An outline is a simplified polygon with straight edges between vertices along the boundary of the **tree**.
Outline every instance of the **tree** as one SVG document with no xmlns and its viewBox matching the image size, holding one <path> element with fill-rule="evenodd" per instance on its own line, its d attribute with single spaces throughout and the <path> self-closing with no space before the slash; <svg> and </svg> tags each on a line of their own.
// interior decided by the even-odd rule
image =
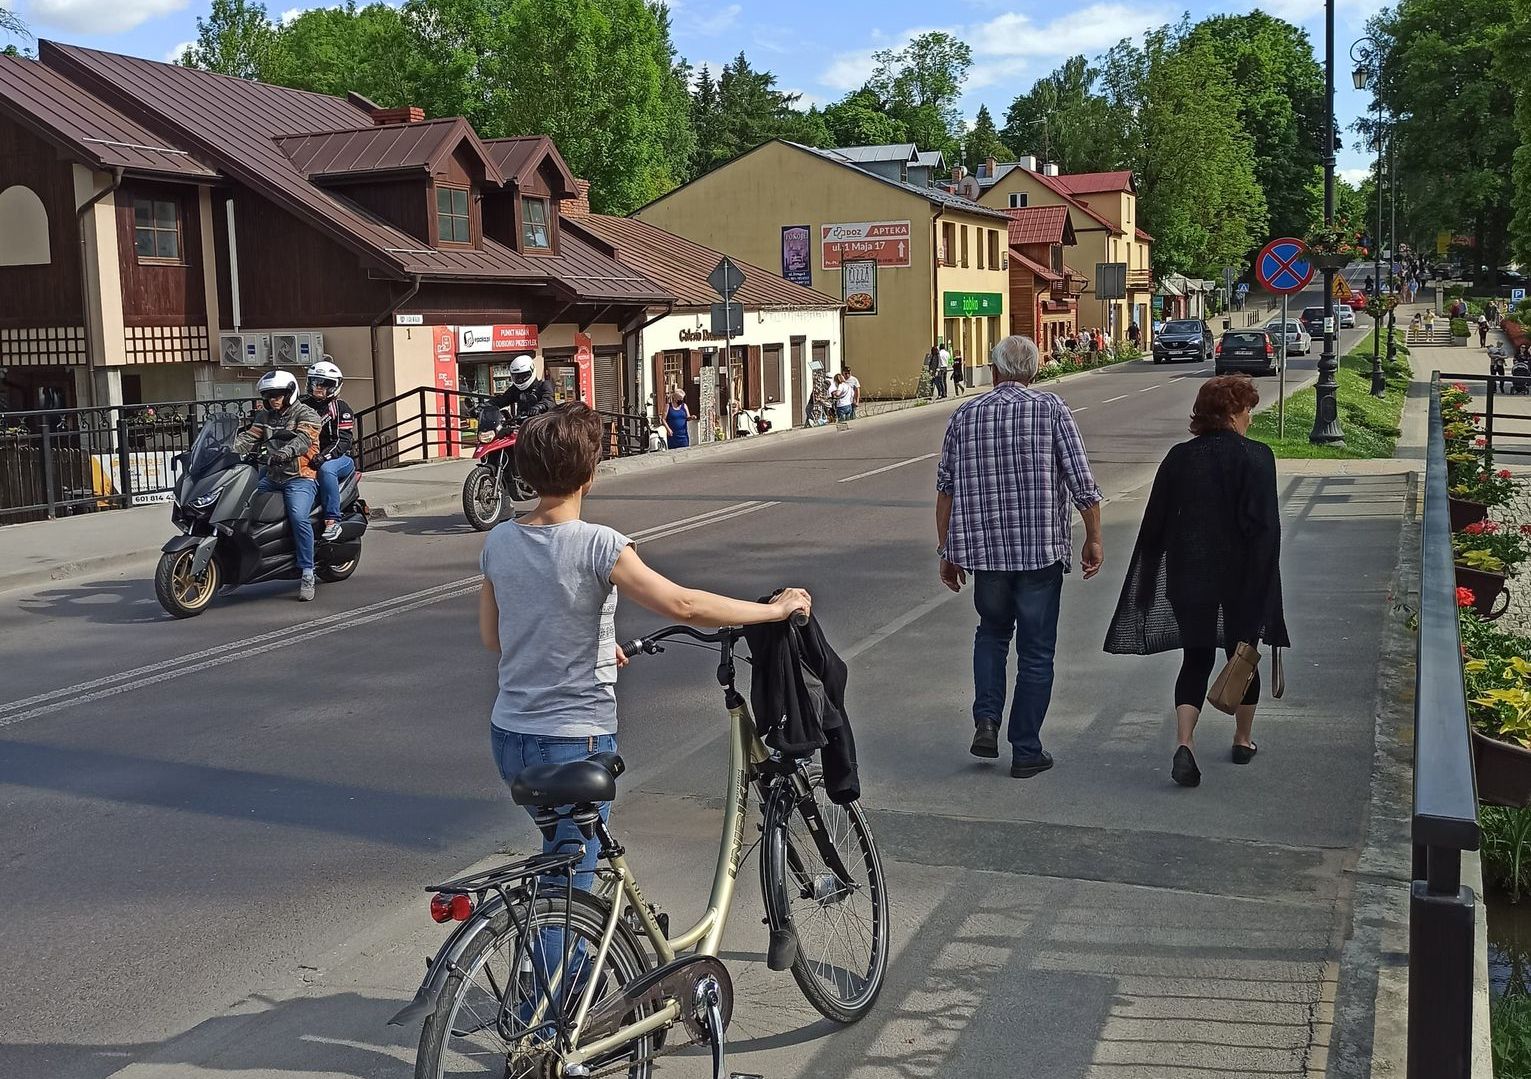
<svg viewBox="0 0 1531 1079">
<path fill-rule="evenodd" d="M 969 171 L 974 173 L 991 157 L 997 162 L 1013 160 L 1014 156 L 1001 140 L 992 118 L 986 106 L 981 105 L 973 126 L 963 140 L 963 159 Z"/>
<path fill-rule="evenodd" d="M 877 66 L 864 88 L 874 94 L 886 114 L 903 125 L 908 140 L 917 143 L 922 150 L 941 150 L 954 160 L 962 155 L 959 137 L 961 122 L 957 104 L 973 60 L 970 46 L 945 32 L 933 31 L 918 36 L 900 50 L 885 49 L 873 54 Z"/>
<path fill-rule="evenodd" d="M 4 7 L 0 7 L 0 34 L 22 37 L 30 36 L 26 24 L 18 14 Z"/>
<path fill-rule="evenodd" d="M 273 83 L 337 96 L 354 90 L 386 108 L 415 104 L 411 74 L 417 62 L 414 56 L 415 39 L 399 10 L 380 2 L 359 8 L 350 0 L 343 8 L 312 8 L 278 30 L 277 39 L 266 62 L 263 78 Z"/>
<path fill-rule="evenodd" d="M 715 84 L 705 69 L 692 98 L 692 124 L 698 134 L 692 172 L 697 176 L 775 137 L 815 145 L 827 145 L 830 136 L 822 115 L 816 111 L 805 113 L 795 108 L 801 96 L 776 90 L 776 75 L 752 68 L 743 52 L 725 66 Z"/>
<path fill-rule="evenodd" d="M 673 43 L 670 12 L 666 3 L 658 2 L 649 5 L 660 27 L 661 47 L 668 60 L 669 70 L 662 79 L 658 118 L 658 123 L 668 176 L 666 190 L 694 177 L 693 165 L 697 144 L 697 137 L 691 119 L 690 87 L 692 70 L 690 65 L 678 52 Z"/>
<path fill-rule="evenodd" d="M 1215 16 L 1199 22 L 1186 37 L 1186 47 L 1209 42 L 1228 71 L 1238 96 L 1238 113 L 1241 124 L 1252 140 L 1256 177 L 1265 194 L 1272 234 L 1302 236 L 1322 218 L 1322 203 L 1313 199 L 1313 179 L 1322 172 L 1322 130 L 1325 122 L 1324 77 L 1306 30 L 1258 10 L 1248 14 Z"/>
<path fill-rule="evenodd" d="M 829 137 L 829 145 L 843 147 L 847 146 L 892 144 L 910 141 L 906 127 L 884 111 L 880 100 L 871 89 L 863 88 L 852 92 L 839 101 L 826 106 L 821 112 Z"/>
<path fill-rule="evenodd" d="M 1110 112 L 1110 104 L 1098 89 L 1099 71 L 1082 55 L 1069 58 L 1050 74 L 1037 81 L 1027 93 L 1017 97 L 1009 107 L 1000 136 L 1007 146 L 1059 165 L 1062 172 L 1102 171 L 1120 167 L 1123 153 Z"/>
<path fill-rule="evenodd" d="M 196 18 L 197 41 L 187 48 L 178 61 L 182 65 L 246 79 L 265 79 L 277 39 L 277 29 L 270 21 L 266 8 L 257 0 L 213 0 L 208 19 Z"/>
</svg>

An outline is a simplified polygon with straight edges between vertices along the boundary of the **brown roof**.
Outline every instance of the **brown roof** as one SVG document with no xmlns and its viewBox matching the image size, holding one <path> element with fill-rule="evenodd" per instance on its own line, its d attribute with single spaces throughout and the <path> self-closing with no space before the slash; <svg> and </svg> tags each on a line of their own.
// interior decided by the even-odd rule
<svg viewBox="0 0 1531 1079">
<path fill-rule="evenodd" d="M 0 110 L 82 163 L 105 169 L 121 167 L 127 172 L 197 179 L 212 179 L 218 174 L 193 158 L 183 146 L 150 131 L 35 60 L 0 56 Z"/>
<path fill-rule="evenodd" d="M 1078 195 L 1116 191 L 1135 191 L 1132 171 L 1128 170 L 1112 171 L 1071 174 L 1061 174 L 1055 177 L 1071 194 Z"/>
<path fill-rule="evenodd" d="M 577 181 L 548 136 L 525 136 L 520 137 L 487 140 L 483 143 L 486 152 L 498 167 L 506 182 L 524 186 L 532 174 L 549 158 L 556 165 L 565 188 L 557 193 L 570 198 L 578 197 Z"/>
<path fill-rule="evenodd" d="M 622 261 L 635 267 L 676 295 L 677 306 L 700 307 L 720 300 L 706 279 L 723 256 L 721 252 L 669 232 L 639 219 L 592 214 L 564 222 L 564 236 L 572 225 L 587 229 L 613 246 Z M 841 301 L 824 293 L 789 282 L 776 273 L 729 256 L 744 273 L 746 280 L 734 296 L 746 307 L 777 308 L 840 308 Z"/>
<path fill-rule="evenodd" d="M 1153 237 L 1141 228 L 1135 228 L 1135 236 L 1138 241 L 1148 243 L 1153 243 Z"/>
<path fill-rule="evenodd" d="M 1069 225 L 1069 207 L 1066 205 L 1009 208 L 1005 212 L 1009 219 L 1009 241 L 1010 245 L 1033 244 L 1051 244 L 1073 242 Z"/>
<path fill-rule="evenodd" d="M 1042 277 L 1050 282 L 1057 283 L 1063 281 L 1063 275 L 1053 271 L 1048 267 L 1036 261 L 1016 250 L 1012 249 L 1010 253 L 1011 259 L 1019 262 L 1031 270 L 1038 276 Z"/>
<path fill-rule="evenodd" d="M 480 280 L 509 280 L 545 286 L 573 298 L 662 303 L 669 297 L 654 284 L 577 237 L 562 242 L 559 255 L 525 256 L 487 238 L 481 248 L 430 249 L 423 241 L 369 213 L 356 204 L 309 181 L 277 144 L 282 135 L 350 132 L 370 124 L 370 114 L 343 99 L 214 74 L 179 66 L 45 41 L 39 43 L 40 60 L 71 81 L 133 113 L 158 130 L 169 131 L 232 178 L 395 276 Z"/>
<path fill-rule="evenodd" d="M 1031 172 L 1033 176 L 1061 198 L 1071 207 L 1080 211 L 1114 233 L 1119 233 L 1122 231 L 1101 214 L 1076 197 L 1062 182 L 1062 176 L 1052 176 L 1038 172 Z"/>
<path fill-rule="evenodd" d="M 298 170 L 311 178 L 337 179 L 341 177 L 412 170 L 437 172 L 464 141 L 484 164 L 487 179 L 496 184 L 504 183 L 500 171 L 467 121 L 459 117 L 419 122 L 359 127 L 342 131 L 326 131 L 276 137 L 276 141 Z"/>
</svg>

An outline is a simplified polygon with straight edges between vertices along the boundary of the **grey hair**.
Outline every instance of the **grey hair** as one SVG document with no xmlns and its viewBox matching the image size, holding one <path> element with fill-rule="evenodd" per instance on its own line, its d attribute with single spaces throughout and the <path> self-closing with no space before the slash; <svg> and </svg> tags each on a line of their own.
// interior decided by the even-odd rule
<svg viewBox="0 0 1531 1079">
<path fill-rule="evenodd" d="M 1037 375 L 1040 362 L 1040 356 L 1037 346 L 1030 338 L 1023 335 L 1010 335 L 1001 340 L 992 350 L 992 360 L 997 381 L 1016 381 L 1029 384 Z"/>
</svg>

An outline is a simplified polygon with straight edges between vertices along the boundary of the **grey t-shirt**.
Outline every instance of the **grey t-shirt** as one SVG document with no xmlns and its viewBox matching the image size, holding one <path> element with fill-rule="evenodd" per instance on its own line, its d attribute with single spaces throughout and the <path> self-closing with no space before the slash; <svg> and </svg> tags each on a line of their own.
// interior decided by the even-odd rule
<svg viewBox="0 0 1531 1079">
<path fill-rule="evenodd" d="M 617 725 L 615 686 L 617 676 L 614 619 L 617 597 L 610 575 L 629 538 L 606 526 L 575 520 L 547 526 L 526 526 L 510 521 L 493 528 L 486 540 L 480 565 L 496 596 L 501 652 L 498 670 L 499 691 L 492 713 L 492 725 L 515 733 L 578 737 L 615 733 Z"/>
</svg>

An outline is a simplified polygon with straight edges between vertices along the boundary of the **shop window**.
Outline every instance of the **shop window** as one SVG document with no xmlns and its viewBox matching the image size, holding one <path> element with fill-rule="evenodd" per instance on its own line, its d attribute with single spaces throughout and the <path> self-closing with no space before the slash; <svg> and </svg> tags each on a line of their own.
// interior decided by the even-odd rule
<svg viewBox="0 0 1531 1079">
<path fill-rule="evenodd" d="M 51 263 L 51 251 L 46 208 L 38 195 L 28 187 L 16 184 L 0 192 L 0 266 L 47 265 Z"/>
<path fill-rule="evenodd" d="M 463 188 L 436 186 L 438 234 L 439 242 L 448 243 L 471 243 L 469 190 Z"/>
<path fill-rule="evenodd" d="M 179 205 L 175 200 L 145 198 L 134 198 L 134 229 L 135 253 L 139 261 L 179 262 L 182 257 Z"/>
<path fill-rule="evenodd" d="M 552 249 L 549 221 L 548 200 L 542 198 L 522 197 L 523 217 L 523 249 Z"/>
</svg>

